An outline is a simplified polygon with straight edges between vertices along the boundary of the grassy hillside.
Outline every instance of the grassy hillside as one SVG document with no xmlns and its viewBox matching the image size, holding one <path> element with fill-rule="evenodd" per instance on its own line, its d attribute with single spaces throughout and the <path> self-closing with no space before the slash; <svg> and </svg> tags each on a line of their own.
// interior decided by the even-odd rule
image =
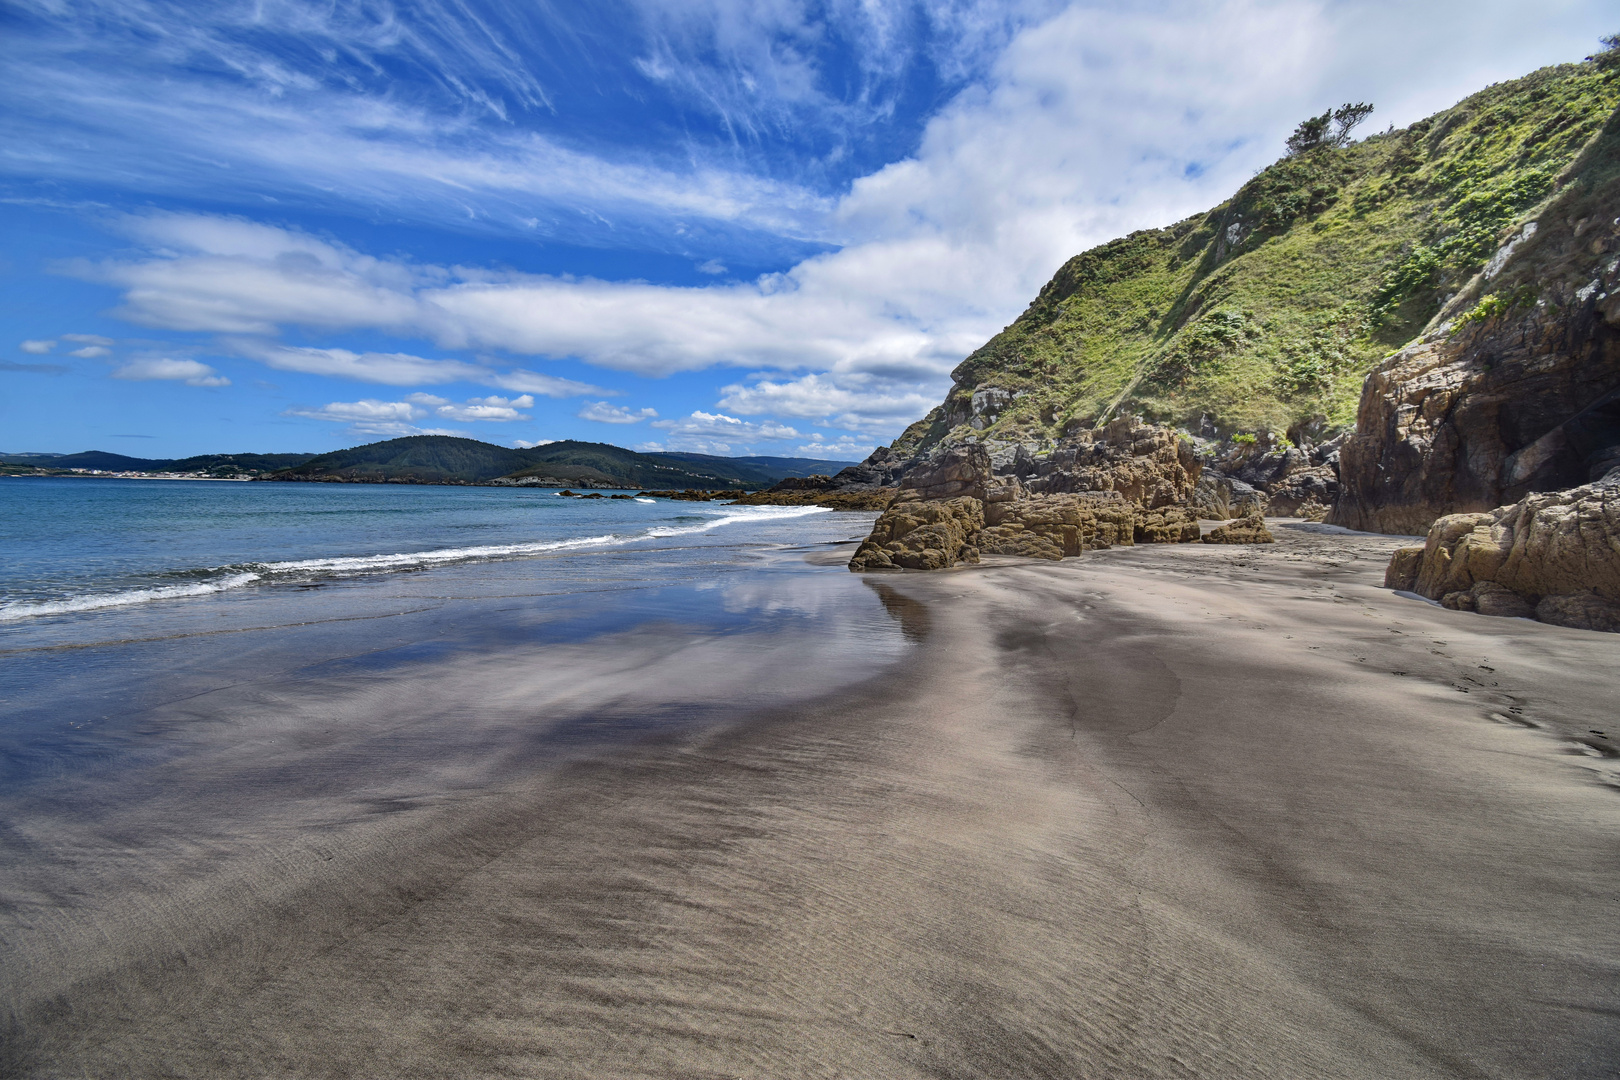
<svg viewBox="0 0 1620 1080">
<path fill-rule="evenodd" d="M 946 402 L 896 440 L 895 449 L 908 455 L 951 434 L 969 435 L 974 419 L 989 438 L 1041 440 L 1127 409 L 1152 420 L 1196 428 L 1206 416 L 1222 433 L 1307 427 L 1318 435 L 1351 426 L 1364 373 L 1423 328 L 1446 300 L 1466 285 L 1520 221 L 1557 193 L 1565 170 L 1620 103 L 1620 68 L 1590 62 L 1549 68 L 1490 87 L 1430 119 L 1341 148 L 1325 147 L 1280 160 L 1254 177 L 1225 204 L 1166 228 L 1139 232 L 1085 252 L 1064 265 L 1020 318 L 960 364 Z M 972 408 L 973 393 L 983 387 L 1017 395 L 999 411 Z"/>
</svg>

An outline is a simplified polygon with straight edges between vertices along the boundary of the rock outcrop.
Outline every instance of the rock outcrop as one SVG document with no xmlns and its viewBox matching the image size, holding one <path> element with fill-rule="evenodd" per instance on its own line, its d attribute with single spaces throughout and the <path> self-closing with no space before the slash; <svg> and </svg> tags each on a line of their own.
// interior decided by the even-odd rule
<svg viewBox="0 0 1620 1080">
<path fill-rule="evenodd" d="M 1620 461 L 1620 113 L 1557 181 L 1563 190 L 1530 221 L 1523 222 L 1479 275 L 1443 309 L 1427 333 L 1373 371 L 1364 384 L 1355 432 L 1342 448 L 1339 471 L 1343 489 L 1329 521 L 1352 528 L 1392 533 L 1423 533 L 1440 515 L 1475 512 L 1518 501 L 1531 492 L 1560 490 L 1587 483 Z"/>
<path fill-rule="evenodd" d="M 1233 521 L 1214 529 L 1202 538 L 1202 542 L 1208 544 L 1253 544 L 1274 543 L 1274 538 L 1267 528 L 1263 518 L 1257 514 Z"/>
<path fill-rule="evenodd" d="M 1124 418 L 1098 432 L 1084 432 L 1047 451 L 993 449 L 977 443 L 941 445 L 912 463 L 902 477 L 900 491 L 851 561 L 851 570 L 936 569 L 978 560 L 980 553 L 1059 559 L 1121 544 L 1193 542 L 1200 538 L 1196 512 L 1188 506 L 1201 465 L 1176 433 Z"/>
<path fill-rule="evenodd" d="M 1446 607 L 1492 615 L 1529 617 L 1564 626 L 1620 632 L 1620 468 L 1614 468 L 1600 481 L 1565 491 L 1530 494 L 1517 503 L 1488 512 L 1448 515 L 1433 523 L 1423 547 L 1403 548 L 1395 553 L 1386 572 L 1386 586 L 1438 600 Z"/>
</svg>

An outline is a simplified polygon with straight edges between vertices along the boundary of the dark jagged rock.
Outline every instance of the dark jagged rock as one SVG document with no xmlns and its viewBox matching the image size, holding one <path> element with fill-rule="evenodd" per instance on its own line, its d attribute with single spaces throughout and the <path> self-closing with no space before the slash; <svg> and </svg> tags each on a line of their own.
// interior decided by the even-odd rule
<svg viewBox="0 0 1620 1080">
<path fill-rule="evenodd" d="M 1423 547 L 1400 548 L 1393 556 L 1386 572 L 1385 585 L 1440 601 L 1445 607 L 1488 614 L 1536 618 L 1544 622 L 1586 629 L 1620 631 L 1620 467 L 1598 482 L 1559 492 L 1534 493 L 1515 504 L 1484 513 L 1450 514 L 1433 523 Z"/>
<path fill-rule="evenodd" d="M 1617 112 L 1601 134 L 1558 180 L 1563 191 L 1531 221 L 1520 226 L 1477 278 L 1442 311 L 1436 327 L 1375 370 L 1365 382 L 1354 436 L 1341 448 L 1341 496 L 1329 520 L 1353 528 L 1394 533 L 1422 533 L 1441 515 L 1483 510 L 1518 501 L 1530 492 L 1561 490 L 1588 482 L 1620 459 L 1620 119 Z"/>
</svg>

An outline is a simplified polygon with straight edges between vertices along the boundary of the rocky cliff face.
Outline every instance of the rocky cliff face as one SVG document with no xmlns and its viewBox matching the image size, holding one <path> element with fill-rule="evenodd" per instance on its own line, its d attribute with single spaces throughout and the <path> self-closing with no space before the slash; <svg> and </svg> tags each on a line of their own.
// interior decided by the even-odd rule
<svg viewBox="0 0 1620 1080">
<path fill-rule="evenodd" d="M 1485 510 L 1518 500 L 1530 492 L 1562 489 L 1585 483 L 1620 461 L 1620 113 L 1614 114 L 1601 134 L 1560 180 L 1560 194 L 1516 229 L 1484 270 L 1441 313 L 1434 328 L 1373 371 L 1364 385 L 1355 431 L 1340 453 L 1341 496 L 1329 520 L 1348 527 L 1390 533 L 1422 533 L 1442 514 Z"/>
<path fill-rule="evenodd" d="M 1579 628 L 1620 632 L 1620 468 L 1614 468 L 1601 481 L 1560 492 L 1531 494 L 1516 504 L 1487 512 L 1443 516 L 1430 529 L 1424 547 L 1403 548 L 1394 555 L 1386 574 L 1386 586 L 1418 593 L 1451 608 L 1500 616 L 1537 618 L 1541 621 Z"/>
</svg>

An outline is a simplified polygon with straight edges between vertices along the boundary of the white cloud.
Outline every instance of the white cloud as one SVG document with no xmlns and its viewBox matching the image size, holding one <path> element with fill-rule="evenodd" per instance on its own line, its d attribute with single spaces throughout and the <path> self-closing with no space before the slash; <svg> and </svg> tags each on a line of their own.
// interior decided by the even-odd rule
<svg viewBox="0 0 1620 1080">
<path fill-rule="evenodd" d="M 712 258 L 704 262 L 697 264 L 696 268 L 699 272 L 710 275 L 723 275 L 728 273 L 728 267 L 720 260 Z"/>
<path fill-rule="evenodd" d="M 220 375 L 210 366 L 194 360 L 162 358 L 154 358 L 133 361 L 114 370 L 111 377 L 134 381 L 181 381 L 190 386 L 201 387 L 221 387 L 230 385 L 230 379 Z"/>
<path fill-rule="evenodd" d="M 560 440 L 546 439 L 541 439 L 532 441 L 520 439 L 513 439 L 513 445 L 518 448 L 535 448 L 552 444 Z"/>
<path fill-rule="evenodd" d="M 19 348 L 23 352 L 35 355 L 45 355 L 55 348 L 57 342 L 53 340 L 26 340 L 20 343 Z"/>
<path fill-rule="evenodd" d="M 806 418 L 854 430 L 886 430 L 918 418 L 937 402 L 937 397 L 916 390 L 916 377 L 907 380 L 902 374 L 885 377 L 864 372 L 834 373 L 827 375 L 812 374 L 789 380 L 758 379 L 750 385 L 735 384 L 722 387 L 719 405 L 746 416 L 768 414 Z"/>
<path fill-rule="evenodd" d="M 603 402 L 598 402 L 588 405 L 576 414 L 579 418 L 598 422 L 614 424 L 632 424 L 657 417 L 658 413 L 652 408 L 644 408 L 637 411 Z"/>
<path fill-rule="evenodd" d="M 503 373 L 489 373 L 478 381 L 497 388 L 555 398 L 563 398 L 588 395 L 615 396 L 619 391 L 609 390 L 579 381 L 543 374 L 520 368 Z"/>
<path fill-rule="evenodd" d="M 356 402 L 333 402 L 317 408 L 295 407 L 284 411 L 283 415 L 347 424 L 353 432 L 359 435 L 373 435 L 393 438 L 414 435 L 464 435 L 464 432 L 450 429 L 417 427 L 413 422 L 429 414 L 415 402 L 405 401 L 390 402 L 373 399 L 364 399 Z"/>
<path fill-rule="evenodd" d="M 800 433 L 791 427 L 775 422 L 754 423 L 722 414 L 694 411 L 688 417 L 654 421 L 650 426 L 668 432 L 667 449 L 726 454 L 736 447 L 746 447 L 755 442 L 799 437 Z"/>
<path fill-rule="evenodd" d="M 468 399 L 466 404 L 459 406 L 447 404 L 438 406 L 435 411 L 439 417 L 459 421 L 487 421 L 498 422 L 528 420 L 531 416 L 518 412 L 519 409 L 533 407 L 534 401 L 532 396 L 524 395 L 514 399 L 497 396 Z"/>
<path fill-rule="evenodd" d="M 530 395 L 508 398 L 494 395 L 481 398 L 471 398 L 461 405 L 457 405 L 444 398 L 424 393 L 416 393 L 406 396 L 406 402 L 429 409 L 440 418 L 464 422 L 477 421 L 492 421 L 496 422 L 526 420 L 533 418 L 517 410 L 534 407 L 534 398 Z"/>
<path fill-rule="evenodd" d="M 520 369 L 499 373 L 485 366 L 458 360 L 432 359 L 405 353 L 359 353 L 339 348 L 294 347 L 251 339 L 234 339 L 231 344 L 236 352 L 274 368 L 396 386 L 436 385 L 454 382 L 474 382 L 498 388 L 559 398 L 592 394 L 613 393 L 590 384 Z"/>
<path fill-rule="evenodd" d="M 486 374 L 485 369 L 461 361 L 424 358 L 404 353 L 359 353 L 339 348 L 295 347 L 243 339 L 232 342 L 236 352 L 276 369 L 350 379 L 358 381 L 397 386 L 433 385 L 462 381 L 477 381 Z"/>
<path fill-rule="evenodd" d="M 864 460 L 876 447 L 871 441 L 863 441 L 847 438 L 829 442 L 817 440 L 796 447 L 796 453 L 804 456 L 837 460 L 854 461 Z"/>
<path fill-rule="evenodd" d="M 82 348 L 70 351 L 69 355 L 80 358 L 93 359 L 111 355 L 111 350 L 105 347 L 97 345 L 90 345 Z"/>
<path fill-rule="evenodd" d="M 115 344 L 113 339 L 98 335 L 69 333 L 61 335 L 63 339 L 84 345 L 106 347 Z"/>
<path fill-rule="evenodd" d="M 367 423 L 382 422 L 411 421 L 427 415 L 425 411 L 408 402 L 386 402 L 374 399 L 366 399 L 355 402 L 335 402 L 316 408 L 293 408 L 285 411 L 287 415 L 344 423 L 363 422 Z"/>
</svg>

